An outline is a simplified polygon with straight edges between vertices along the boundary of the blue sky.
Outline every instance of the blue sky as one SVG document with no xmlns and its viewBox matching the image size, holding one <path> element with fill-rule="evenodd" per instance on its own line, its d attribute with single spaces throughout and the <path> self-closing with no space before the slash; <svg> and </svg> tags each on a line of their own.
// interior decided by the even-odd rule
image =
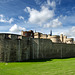
<svg viewBox="0 0 75 75">
<path fill-rule="evenodd" d="M 31 30 L 44 33 L 49 34 L 50 30 L 54 31 L 53 32 L 53 35 L 57 35 L 55 34 L 60 35 L 62 32 L 65 36 L 66 35 L 69 37 L 75 37 L 75 0 L 0 0 L 0 30 L 1 34 L 3 32 L 15 33 L 20 34 L 21 30 Z"/>
</svg>

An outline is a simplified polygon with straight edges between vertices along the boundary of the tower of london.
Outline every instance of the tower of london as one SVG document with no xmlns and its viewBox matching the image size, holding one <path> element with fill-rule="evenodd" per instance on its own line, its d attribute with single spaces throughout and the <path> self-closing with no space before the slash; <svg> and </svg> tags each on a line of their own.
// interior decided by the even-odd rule
<svg viewBox="0 0 75 75">
<path fill-rule="evenodd" d="M 75 57 L 75 48 L 74 39 L 72 38 L 66 38 L 68 37 L 62 34 L 59 36 L 60 35 L 56 35 L 48 34 L 50 35 L 39 33 L 40 32 L 35 32 L 35 33 L 31 30 L 29 31 L 21 31 L 21 35 L 14 34 L 4 33 L 0 33 L 0 62 L 13 62 L 20 61 L 24 61 L 32 59 L 40 59 L 55 58 L 64 58 L 71 57 Z"/>
</svg>

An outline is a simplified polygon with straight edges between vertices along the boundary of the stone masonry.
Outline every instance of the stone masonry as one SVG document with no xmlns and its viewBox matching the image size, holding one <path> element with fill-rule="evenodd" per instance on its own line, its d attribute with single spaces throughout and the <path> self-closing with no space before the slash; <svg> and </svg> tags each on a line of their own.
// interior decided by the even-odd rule
<svg viewBox="0 0 75 75">
<path fill-rule="evenodd" d="M 58 43 L 54 43 L 49 39 L 45 39 L 33 38 L 29 38 L 24 36 L 13 34 L 0 33 L 0 62 L 10 62 L 23 61 L 33 59 L 39 59 L 54 58 L 64 58 L 71 57 L 75 57 L 75 44 Z"/>
</svg>

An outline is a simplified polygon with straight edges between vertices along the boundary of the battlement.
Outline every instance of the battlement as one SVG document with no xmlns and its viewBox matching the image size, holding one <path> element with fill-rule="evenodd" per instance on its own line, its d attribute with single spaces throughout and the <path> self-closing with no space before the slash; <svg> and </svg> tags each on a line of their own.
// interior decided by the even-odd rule
<svg viewBox="0 0 75 75">
<path fill-rule="evenodd" d="M 50 35 L 44 34 L 37 32 L 33 33 L 33 31 L 26 31 L 24 32 L 22 31 L 23 34 L 29 34 L 26 36 L 27 35 L 23 36 L 25 35 L 20 35 L 7 33 L 0 33 L 0 37 L 1 41 L 3 39 L 7 39 L 16 40 L 14 39 L 20 40 L 24 40 L 30 38 L 32 38 L 31 35 L 31 34 L 35 35 L 32 37 L 34 38 L 46 39 L 50 39 L 53 43 L 61 43 L 74 44 L 74 39 L 72 38 L 66 38 L 68 37 L 64 35 L 64 37 L 62 33 L 59 37 L 59 35 Z"/>
<path fill-rule="evenodd" d="M 21 35 L 14 34 L 4 33 L 0 33 L 0 40 L 5 39 L 15 40 L 15 39 L 19 40 L 17 39 L 23 40 L 24 39 L 28 39 L 30 37 L 26 37 Z"/>
<path fill-rule="evenodd" d="M 19 35 L 14 34 L 4 33 L 0 33 L 0 39 L 17 39 L 18 37 L 17 36 Z"/>
</svg>

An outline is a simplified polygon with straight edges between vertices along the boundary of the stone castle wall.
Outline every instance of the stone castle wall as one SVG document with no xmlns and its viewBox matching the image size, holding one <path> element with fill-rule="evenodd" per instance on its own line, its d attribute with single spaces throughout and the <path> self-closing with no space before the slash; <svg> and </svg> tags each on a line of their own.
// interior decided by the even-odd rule
<svg viewBox="0 0 75 75">
<path fill-rule="evenodd" d="M 52 41 L 48 39 L 32 39 L 32 57 L 33 55 L 32 59 L 36 59 L 47 58 L 64 58 L 71 57 L 75 57 L 75 44 L 71 44 L 59 43 L 52 43 Z"/>
<path fill-rule="evenodd" d="M 4 34 L 0 35 L 0 37 L 2 37 L 0 40 L 0 61 L 23 61 L 29 59 L 30 59 L 30 47 L 28 42 L 30 41 L 28 41 L 29 39 L 30 38 L 22 37 L 22 39 L 18 39 L 18 36 L 16 35 L 10 35 L 13 37 L 9 38 L 8 37 L 7 39 L 5 34 L 3 35 Z"/>
<path fill-rule="evenodd" d="M 0 34 L 0 60 L 1 62 L 12 61 L 10 62 L 19 61 L 24 61 L 30 59 L 38 59 L 53 58 L 58 58 L 71 57 L 75 57 L 75 44 L 71 44 L 59 43 L 51 43 L 53 42 L 49 39 L 43 39 L 29 38 L 23 36 L 11 34 Z M 11 37 L 8 37 L 9 36 Z"/>
</svg>

